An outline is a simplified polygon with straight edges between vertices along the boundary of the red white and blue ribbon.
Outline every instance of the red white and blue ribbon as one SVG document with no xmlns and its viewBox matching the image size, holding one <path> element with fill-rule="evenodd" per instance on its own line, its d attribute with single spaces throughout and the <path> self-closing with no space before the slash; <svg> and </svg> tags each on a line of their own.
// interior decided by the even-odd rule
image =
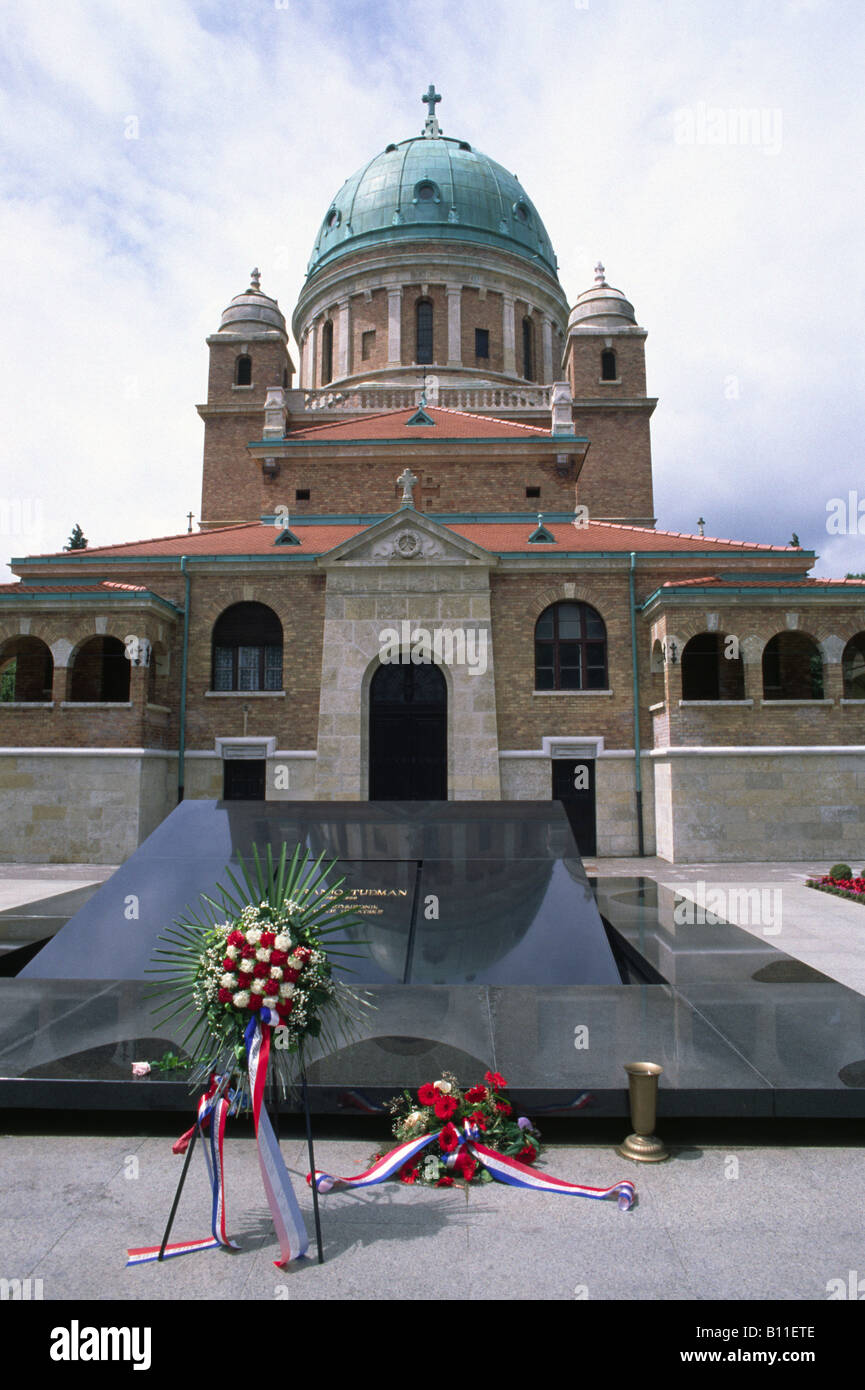
<svg viewBox="0 0 865 1390">
<path fill-rule="evenodd" d="M 245 1036 L 255 1132 L 261 1173 L 280 1248 L 280 1259 L 273 1262 L 280 1268 L 305 1254 L 309 1241 L 295 1193 L 268 1116 L 263 1104 L 270 1050 L 270 1036 L 269 1017 L 263 1021 L 257 1014 L 247 1028 Z M 271 1015 L 265 1006 L 261 1013 Z"/>
<path fill-rule="evenodd" d="M 574 1183 L 539 1172 L 513 1158 L 502 1154 L 479 1143 L 481 1130 L 466 1121 L 462 1133 L 458 1133 L 459 1146 L 464 1146 L 490 1173 L 495 1180 L 536 1191 L 584 1197 L 597 1200 L 616 1197 L 619 1210 L 629 1210 L 635 1198 L 635 1186 L 630 1180 L 621 1180 L 606 1188 L 597 1188 Z M 338 1185 L 354 1188 L 374 1186 L 392 1177 L 426 1147 L 441 1136 L 442 1131 L 405 1142 L 377 1161 L 365 1172 L 353 1177 L 336 1177 L 317 1170 L 315 1174 L 316 1187 L 320 1193 L 328 1192 Z M 445 1162 L 451 1167 L 459 1149 L 455 1149 Z"/>
<path fill-rule="evenodd" d="M 247 1062 L 260 1169 L 280 1249 L 280 1259 L 274 1262 L 279 1269 L 305 1254 L 309 1242 L 302 1215 L 270 1121 L 263 1103 L 270 1051 L 271 1011 L 265 1007 L 251 1021 L 246 1031 Z M 240 1249 L 226 1234 L 223 1146 L 226 1121 L 234 1100 L 225 1096 L 226 1079 L 213 1076 L 207 1093 L 199 1099 L 196 1123 L 174 1143 L 172 1152 L 184 1154 L 197 1127 L 203 1140 L 205 1128 L 209 1128 L 209 1153 L 205 1150 L 212 1191 L 211 1237 L 203 1240 L 183 1242 L 165 1246 L 164 1258 L 221 1247 Z M 136 1265 L 158 1260 L 161 1246 L 129 1249 L 127 1265 Z"/>
</svg>

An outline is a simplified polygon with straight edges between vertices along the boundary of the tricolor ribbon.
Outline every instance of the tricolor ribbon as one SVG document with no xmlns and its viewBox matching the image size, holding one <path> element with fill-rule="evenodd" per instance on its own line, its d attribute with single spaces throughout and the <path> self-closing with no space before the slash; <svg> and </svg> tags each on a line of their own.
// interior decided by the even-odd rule
<svg viewBox="0 0 865 1390">
<path fill-rule="evenodd" d="M 538 1172 L 515 1159 L 502 1154 L 479 1143 L 480 1129 L 465 1120 L 463 1132 L 458 1134 L 459 1146 L 464 1146 L 490 1173 L 495 1180 L 536 1191 L 578 1196 L 599 1200 L 615 1196 L 620 1210 L 630 1210 L 635 1198 L 635 1186 L 630 1180 L 621 1180 L 607 1188 L 597 1188 L 571 1182 Z M 352 1177 L 335 1177 L 316 1169 L 315 1181 L 319 1193 L 329 1192 L 338 1184 L 353 1188 L 362 1188 L 376 1185 L 392 1177 L 408 1162 L 434 1141 L 439 1140 L 443 1131 L 439 1131 L 403 1143 L 375 1163 L 363 1173 Z M 448 1156 L 448 1166 L 452 1166 L 457 1150 Z"/>
<path fill-rule="evenodd" d="M 245 1034 L 248 1072 L 260 1169 L 280 1248 L 280 1259 L 274 1262 L 279 1269 L 305 1254 L 309 1243 L 301 1212 L 271 1124 L 263 1103 L 270 1051 L 271 1011 L 265 1006 L 250 1022 Z M 211 1238 L 165 1246 L 164 1258 L 225 1246 L 236 1250 L 240 1247 L 226 1236 L 223 1146 L 226 1120 L 237 1100 L 233 1092 L 226 1097 L 227 1079 L 213 1076 L 206 1094 L 199 1099 L 196 1123 L 172 1145 L 174 1153 L 184 1154 L 197 1128 L 204 1141 L 204 1130 L 209 1127 L 209 1152 L 204 1148 L 212 1191 Z M 129 1249 L 127 1266 L 159 1260 L 161 1246 Z"/>
</svg>

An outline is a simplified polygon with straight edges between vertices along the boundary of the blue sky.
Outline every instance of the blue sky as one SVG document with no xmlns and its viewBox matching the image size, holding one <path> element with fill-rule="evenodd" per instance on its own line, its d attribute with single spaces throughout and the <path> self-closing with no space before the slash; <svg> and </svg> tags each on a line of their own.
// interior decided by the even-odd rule
<svg viewBox="0 0 865 1390">
<path fill-rule="evenodd" d="M 254 263 L 289 317 L 320 219 L 342 180 L 387 143 L 421 130 L 421 93 L 433 79 L 444 98 L 437 112 L 446 133 L 466 138 L 518 174 L 546 222 L 570 302 L 587 286 L 599 256 L 647 329 L 648 388 L 660 398 L 652 427 L 659 525 L 691 531 L 702 514 L 708 533 L 784 543 L 793 530 L 822 556 L 817 572 L 865 571 L 865 533 L 827 535 L 827 504 L 854 489 L 865 505 L 862 195 L 864 8 L 857 0 L 777 0 L 772 4 L 636 0 L 375 4 L 228 0 L 31 0 L 0 12 L 0 116 L 6 136 L 0 175 L 0 311 L 7 341 L 2 382 L 3 460 L 0 482 L 0 558 L 60 548 L 78 520 L 93 544 L 175 532 L 199 509 L 202 427 L 193 407 L 205 394 L 208 335 Z M 743 140 L 738 113 L 759 113 Z"/>
</svg>

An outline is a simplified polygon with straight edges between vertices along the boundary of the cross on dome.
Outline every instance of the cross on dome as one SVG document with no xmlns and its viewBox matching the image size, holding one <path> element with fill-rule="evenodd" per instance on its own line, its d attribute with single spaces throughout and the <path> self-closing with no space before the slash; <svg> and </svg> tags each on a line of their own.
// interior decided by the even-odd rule
<svg viewBox="0 0 865 1390">
<path fill-rule="evenodd" d="M 435 112 L 435 107 L 442 100 L 441 95 L 436 92 L 434 83 L 431 83 L 426 94 L 422 95 L 421 101 L 427 104 L 428 112 L 423 134 L 429 138 L 438 138 L 442 133 Z"/>
<path fill-rule="evenodd" d="M 599 261 L 595 267 L 595 283 L 600 286 L 605 285 L 605 268 L 602 262 Z"/>
</svg>

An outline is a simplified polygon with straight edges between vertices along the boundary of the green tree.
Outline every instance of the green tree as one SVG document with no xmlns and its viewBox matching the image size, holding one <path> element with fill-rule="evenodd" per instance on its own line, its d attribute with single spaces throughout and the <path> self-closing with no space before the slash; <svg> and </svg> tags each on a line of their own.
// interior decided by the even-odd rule
<svg viewBox="0 0 865 1390">
<path fill-rule="evenodd" d="M 73 529 L 68 542 L 63 548 L 66 551 L 81 550 L 87 548 L 88 542 L 79 524 L 76 523 Z"/>
</svg>

